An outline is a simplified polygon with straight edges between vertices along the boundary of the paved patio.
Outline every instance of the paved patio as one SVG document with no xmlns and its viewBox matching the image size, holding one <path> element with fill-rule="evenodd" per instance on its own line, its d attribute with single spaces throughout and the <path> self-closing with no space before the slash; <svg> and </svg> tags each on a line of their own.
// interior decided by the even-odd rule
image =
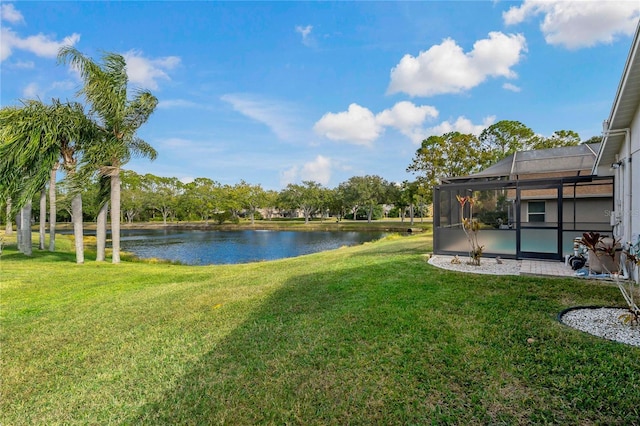
<svg viewBox="0 0 640 426">
<path fill-rule="evenodd" d="M 520 274 L 523 275 L 545 276 L 566 277 L 575 277 L 574 272 L 571 267 L 560 261 L 527 260 L 522 260 L 521 263 Z"/>
</svg>

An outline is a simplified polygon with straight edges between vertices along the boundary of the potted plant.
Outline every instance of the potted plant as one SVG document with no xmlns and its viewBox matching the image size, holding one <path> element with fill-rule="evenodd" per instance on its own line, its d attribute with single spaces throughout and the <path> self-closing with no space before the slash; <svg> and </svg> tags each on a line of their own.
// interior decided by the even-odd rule
<svg viewBox="0 0 640 426">
<path fill-rule="evenodd" d="M 618 273 L 620 269 L 620 255 L 622 248 L 618 240 L 613 238 L 601 235 L 597 232 L 584 233 L 580 242 L 587 248 L 588 258 L 587 263 L 590 271 L 597 273 Z"/>
</svg>

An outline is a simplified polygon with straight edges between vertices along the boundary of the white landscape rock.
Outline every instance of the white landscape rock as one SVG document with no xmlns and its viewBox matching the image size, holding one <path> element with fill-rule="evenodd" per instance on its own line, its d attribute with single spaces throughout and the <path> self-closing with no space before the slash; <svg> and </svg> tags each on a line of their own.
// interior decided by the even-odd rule
<svg viewBox="0 0 640 426">
<path fill-rule="evenodd" d="M 468 256 L 459 256 L 460 263 L 457 264 L 451 263 L 453 256 L 446 256 L 438 255 L 430 258 L 428 263 L 440 268 L 454 271 L 481 274 L 506 275 L 520 275 L 521 261 L 509 259 L 500 259 L 501 263 L 498 263 L 495 258 L 482 258 L 479 266 L 467 264 L 468 260 Z"/>
<path fill-rule="evenodd" d="M 561 322 L 571 327 L 596 336 L 640 347 L 640 325 L 634 325 L 624 324 L 619 316 L 629 313 L 628 309 L 620 308 L 604 308 L 581 308 L 573 309 L 565 313 L 561 318 Z"/>
</svg>

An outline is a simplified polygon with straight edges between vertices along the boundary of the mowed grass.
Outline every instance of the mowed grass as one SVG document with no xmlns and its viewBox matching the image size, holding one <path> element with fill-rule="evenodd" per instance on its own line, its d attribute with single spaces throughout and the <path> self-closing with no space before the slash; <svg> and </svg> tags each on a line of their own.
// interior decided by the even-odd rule
<svg viewBox="0 0 640 426">
<path fill-rule="evenodd" d="M 431 250 L 431 236 L 427 233 L 406 237 L 392 237 L 374 243 L 285 260 L 238 265 L 198 267 L 134 262 L 75 265 L 73 253 L 36 252 L 30 260 L 8 245 L 0 258 L 1 389 L 0 425 L 65 424 L 473 424 L 637 424 L 640 414 L 640 349 L 601 339 L 569 328 L 555 321 L 559 311 L 573 305 L 621 305 L 623 301 L 615 287 L 585 280 L 471 275 L 444 271 L 428 265 L 424 254 Z"/>
</svg>

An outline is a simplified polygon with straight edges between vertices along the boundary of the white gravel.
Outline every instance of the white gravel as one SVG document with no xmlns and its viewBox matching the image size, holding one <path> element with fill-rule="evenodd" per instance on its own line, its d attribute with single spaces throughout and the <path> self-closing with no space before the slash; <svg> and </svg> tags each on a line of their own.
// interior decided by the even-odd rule
<svg viewBox="0 0 640 426">
<path fill-rule="evenodd" d="M 454 271 L 481 274 L 506 275 L 519 275 L 521 266 L 521 262 L 517 260 L 507 259 L 500 259 L 502 263 L 500 265 L 495 258 L 482 258 L 480 266 L 476 266 L 467 264 L 469 259 L 468 256 L 458 256 L 460 264 L 450 263 L 454 256 L 449 256 L 437 255 L 430 258 L 428 263 L 440 268 Z"/>
<path fill-rule="evenodd" d="M 630 312 L 626 309 L 622 308 L 577 308 L 568 311 L 560 318 L 561 322 L 571 327 L 596 336 L 615 341 L 631 345 L 640 347 L 640 325 L 633 325 L 623 324 L 620 318 L 621 315 Z"/>
<path fill-rule="evenodd" d="M 640 325 L 625 325 L 619 317 L 629 311 L 623 308 L 576 308 L 566 312 L 560 319 L 562 323 L 568 326 L 596 336 L 634 346 L 640 347 Z M 438 255 L 430 257 L 429 264 L 444 269 L 461 272 L 481 274 L 506 275 L 519 275 L 521 264 L 519 260 L 501 259 L 501 265 L 493 258 L 483 258 L 480 266 L 468 265 L 468 256 L 459 256 L 460 264 L 451 263 L 453 256 Z"/>
</svg>

